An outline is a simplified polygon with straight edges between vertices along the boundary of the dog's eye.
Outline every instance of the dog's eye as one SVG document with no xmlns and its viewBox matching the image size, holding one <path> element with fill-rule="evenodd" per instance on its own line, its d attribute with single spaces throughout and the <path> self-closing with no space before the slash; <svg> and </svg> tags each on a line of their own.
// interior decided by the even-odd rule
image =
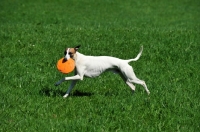
<svg viewBox="0 0 200 132">
<path fill-rule="evenodd" d="M 69 55 L 72 55 L 71 51 L 70 53 L 69 51 Z"/>
</svg>

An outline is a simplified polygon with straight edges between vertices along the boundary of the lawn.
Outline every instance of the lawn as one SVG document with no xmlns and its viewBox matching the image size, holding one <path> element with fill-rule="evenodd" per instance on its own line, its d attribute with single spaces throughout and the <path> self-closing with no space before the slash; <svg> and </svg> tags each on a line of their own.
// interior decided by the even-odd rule
<svg viewBox="0 0 200 132">
<path fill-rule="evenodd" d="M 139 132 L 172 131 L 191 132 L 200 131 L 200 80 L 199 76 L 200 54 L 200 0 L 142 0 L 138 1 L 134 0 L 114 0 L 59 0 L 55 1 L 49 0 L 2 0 L 0 3 L 0 55 L 1 63 L 0 67 L 1 71 L 0 76 L 0 131 L 4 132 L 19 131 L 90 131 L 113 131 L 128 132 L 132 131 Z M 54 86 L 55 82 L 66 76 L 72 76 L 72 73 L 66 75 L 59 72 L 56 67 L 57 61 L 61 58 L 66 47 L 74 47 L 81 44 L 79 52 L 88 55 L 103 55 L 112 56 L 124 59 L 134 58 L 138 53 L 142 44 L 144 48 L 143 53 L 140 59 L 136 62 L 131 62 L 137 77 L 145 81 L 151 93 L 149 97 L 142 86 L 136 85 L 136 92 L 133 94 L 130 89 L 117 74 L 107 72 L 96 78 L 84 78 L 83 81 L 79 81 L 67 99 L 62 98 L 71 82 L 65 82 L 57 87 Z"/>
</svg>

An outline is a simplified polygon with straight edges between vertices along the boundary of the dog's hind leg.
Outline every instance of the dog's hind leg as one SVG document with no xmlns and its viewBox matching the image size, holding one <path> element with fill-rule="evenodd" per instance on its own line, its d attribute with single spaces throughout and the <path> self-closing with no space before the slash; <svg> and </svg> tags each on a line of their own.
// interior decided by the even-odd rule
<svg viewBox="0 0 200 132">
<path fill-rule="evenodd" d="M 124 83 L 125 81 L 127 85 L 132 89 L 133 93 L 135 92 L 135 87 L 132 83 L 128 81 L 126 77 L 120 72 L 117 73 L 121 76 L 120 77 L 124 80 Z"/>
<path fill-rule="evenodd" d="M 135 92 L 135 87 L 131 82 L 127 81 L 126 80 L 126 84 L 132 89 L 133 93 Z"/>
<path fill-rule="evenodd" d="M 134 83 L 142 85 L 145 89 L 148 95 L 150 94 L 150 91 L 149 91 L 145 82 L 146 81 L 141 80 L 137 78 L 133 78 L 135 79 L 129 80 L 129 81 Z"/>
<path fill-rule="evenodd" d="M 137 78 L 131 66 L 128 66 L 121 68 L 122 74 L 125 75 L 123 76 L 127 78 L 127 82 L 126 82 L 131 88 L 131 89 L 135 90 L 135 86 L 131 83 L 134 83 L 142 85 L 145 89 L 148 95 L 150 94 L 150 93 L 147 87 L 145 82 L 144 81 Z"/>
</svg>

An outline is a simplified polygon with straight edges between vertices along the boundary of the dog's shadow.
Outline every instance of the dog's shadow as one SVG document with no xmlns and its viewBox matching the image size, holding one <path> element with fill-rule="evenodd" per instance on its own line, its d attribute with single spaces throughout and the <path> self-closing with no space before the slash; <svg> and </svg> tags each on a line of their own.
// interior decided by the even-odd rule
<svg viewBox="0 0 200 132">
<path fill-rule="evenodd" d="M 39 91 L 39 94 L 43 96 L 54 97 L 62 96 L 67 92 L 65 92 L 61 90 L 56 89 L 55 91 L 55 89 L 51 89 L 51 88 L 46 87 L 42 89 Z M 69 95 L 72 96 L 74 96 L 77 97 L 75 96 L 79 97 L 88 96 L 88 97 L 93 95 L 93 93 L 78 91 L 80 90 L 74 90 L 76 91 L 72 92 L 73 93 Z"/>
</svg>

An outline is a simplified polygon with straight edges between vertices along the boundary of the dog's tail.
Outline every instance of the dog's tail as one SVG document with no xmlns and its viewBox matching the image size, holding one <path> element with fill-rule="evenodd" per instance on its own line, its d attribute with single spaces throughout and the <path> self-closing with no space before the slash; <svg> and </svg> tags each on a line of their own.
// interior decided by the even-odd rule
<svg viewBox="0 0 200 132">
<path fill-rule="evenodd" d="M 143 51 L 143 47 L 142 45 L 140 51 L 136 57 L 137 58 L 126 60 L 128 63 L 132 61 L 137 61 L 140 57 Z"/>
</svg>

